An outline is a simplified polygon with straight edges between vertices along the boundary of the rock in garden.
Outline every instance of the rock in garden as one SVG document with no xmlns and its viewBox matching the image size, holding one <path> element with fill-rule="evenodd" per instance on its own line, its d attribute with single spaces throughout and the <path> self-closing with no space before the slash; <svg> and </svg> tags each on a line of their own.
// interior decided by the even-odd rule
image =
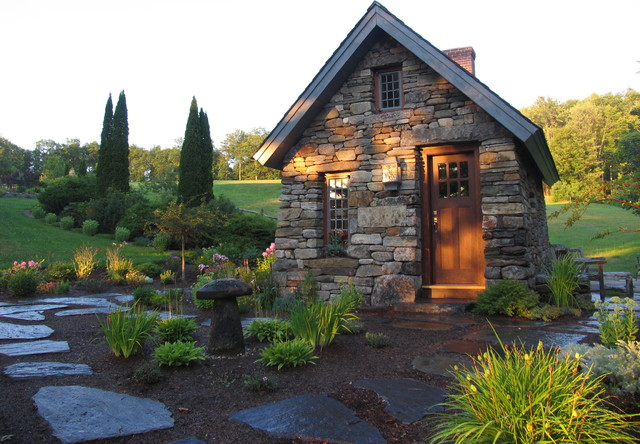
<svg viewBox="0 0 640 444">
<path fill-rule="evenodd" d="M 81 386 L 48 386 L 40 389 L 32 398 L 41 417 L 50 424 L 54 435 L 64 443 L 72 443 L 144 433 L 173 427 L 174 423 L 171 413 L 162 402 Z"/>
<path fill-rule="evenodd" d="M 49 327 L 42 325 L 22 325 L 3 322 L 0 322 L 0 339 L 39 339 L 48 337 L 55 331 Z"/>
<path fill-rule="evenodd" d="M 93 372 L 89 366 L 85 364 L 66 363 L 54 362 L 25 362 L 9 365 L 3 371 L 4 375 L 13 378 L 29 378 L 55 376 L 80 375 L 92 375 Z"/>
<path fill-rule="evenodd" d="M 33 341 L 16 343 L 12 343 L 0 345 L 0 354 L 4 354 L 10 356 L 16 356 L 31 355 L 52 353 L 69 352 L 70 350 L 67 341 L 37 340 L 39 341 Z"/>
</svg>

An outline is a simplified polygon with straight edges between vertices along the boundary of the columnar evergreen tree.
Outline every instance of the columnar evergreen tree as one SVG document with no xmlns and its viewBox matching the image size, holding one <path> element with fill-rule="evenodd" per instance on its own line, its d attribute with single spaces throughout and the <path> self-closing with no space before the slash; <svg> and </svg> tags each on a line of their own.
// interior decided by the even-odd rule
<svg viewBox="0 0 640 444">
<path fill-rule="evenodd" d="M 104 195 L 109 187 L 111 174 L 110 170 L 111 160 L 111 136 L 113 129 L 113 106 L 111 94 L 109 94 L 109 98 L 105 107 L 105 111 L 103 121 L 103 125 L 101 135 L 100 147 L 98 153 L 98 161 L 96 167 L 97 191 L 99 195 Z"/>
<path fill-rule="evenodd" d="M 195 206 L 208 201 L 212 198 L 212 152 L 213 148 L 211 142 L 208 118 L 204 111 L 198 112 L 197 100 L 193 96 L 180 157 L 178 193 L 180 200 L 188 206 Z"/>
<path fill-rule="evenodd" d="M 128 136 L 129 132 L 128 125 L 128 116 L 125 93 L 121 90 L 115 110 L 113 120 L 113 130 L 111 138 L 112 160 L 112 170 L 111 187 L 115 190 L 125 192 L 129 192 L 129 149 Z"/>
</svg>

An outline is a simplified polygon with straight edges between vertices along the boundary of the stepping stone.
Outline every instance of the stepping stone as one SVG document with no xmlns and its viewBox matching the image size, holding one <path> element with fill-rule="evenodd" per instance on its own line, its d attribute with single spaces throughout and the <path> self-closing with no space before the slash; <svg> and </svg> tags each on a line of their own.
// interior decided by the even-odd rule
<svg viewBox="0 0 640 444">
<path fill-rule="evenodd" d="M 0 354 L 4 354 L 10 356 L 17 356 L 41 354 L 66 352 L 70 351 L 69 346 L 67 341 L 37 340 L 39 341 L 33 341 L 16 343 L 12 343 L 0 345 Z"/>
<path fill-rule="evenodd" d="M 92 314 L 108 314 L 120 309 L 123 311 L 129 311 L 130 307 L 110 306 L 106 307 L 93 307 L 73 309 L 65 310 L 55 313 L 55 315 L 61 317 L 81 315 Z"/>
<path fill-rule="evenodd" d="M 92 369 L 86 364 L 63 363 L 55 362 L 26 362 L 9 365 L 3 371 L 4 375 L 13 378 L 29 378 L 53 376 L 78 375 L 93 375 Z"/>
<path fill-rule="evenodd" d="M 0 322 L 0 339 L 39 339 L 48 337 L 55 331 L 49 327 L 42 325 L 22 325 L 3 322 Z"/>
<path fill-rule="evenodd" d="M 41 321 L 45 319 L 45 315 L 40 311 L 35 312 L 23 312 L 10 314 L 6 315 L 2 315 L 2 317 L 20 320 L 31 321 Z"/>
<path fill-rule="evenodd" d="M 451 371 L 455 365 L 462 367 L 470 368 L 473 362 L 470 356 L 456 353 L 439 353 L 431 357 L 417 356 L 412 360 L 413 368 L 427 374 L 433 374 L 442 376 L 451 377 Z"/>
<path fill-rule="evenodd" d="M 585 324 L 565 324 L 563 325 L 554 325 L 550 327 L 550 330 L 563 331 L 573 333 L 596 334 L 600 332 L 597 326 L 592 326 Z"/>
<path fill-rule="evenodd" d="M 536 329 L 495 328 L 496 334 L 490 329 L 475 330 L 463 338 L 472 341 L 486 342 L 494 344 L 498 343 L 497 335 L 504 344 L 512 344 L 519 345 L 522 343 L 526 347 L 536 347 L 540 340 L 546 347 L 558 346 L 563 347 L 577 343 L 587 336 L 583 334 L 565 333 Z"/>
<path fill-rule="evenodd" d="M 349 409 L 337 400 L 330 398 L 325 394 L 311 394 L 298 396 L 281 401 L 242 411 L 232 414 L 229 419 L 245 423 L 252 427 L 266 432 L 273 436 L 289 439 L 316 440 L 324 440 L 332 442 L 351 443 L 385 443 L 384 438 L 376 428 L 360 419 Z"/>
<path fill-rule="evenodd" d="M 60 297 L 56 298 L 49 298 L 41 299 L 34 302 L 58 304 L 77 305 L 99 306 L 106 307 L 113 307 L 117 308 L 119 305 L 109 301 L 103 297 Z"/>
<path fill-rule="evenodd" d="M 47 310 L 66 308 L 69 305 L 59 304 L 29 304 L 27 305 L 21 304 L 19 305 L 12 305 L 8 306 L 0 307 L 0 316 L 7 316 L 19 313 L 30 312 L 41 312 Z"/>
<path fill-rule="evenodd" d="M 406 424 L 411 424 L 421 419 L 428 413 L 438 412 L 443 411 L 443 407 L 438 404 L 444 401 L 446 394 L 444 390 L 431 386 L 415 380 L 404 378 L 361 380 L 354 382 L 354 387 L 372 390 L 378 394 L 387 404 L 385 411 Z"/>
<path fill-rule="evenodd" d="M 171 413 L 162 402 L 81 386 L 48 386 L 40 389 L 32 398 L 38 410 L 39 415 L 52 427 L 53 435 L 65 443 L 70 443 L 132 435 L 173 427 L 174 423 Z"/>
<path fill-rule="evenodd" d="M 134 301 L 134 299 L 135 299 L 133 295 L 120 295 L 113 298 L 115 299 L 115 300 L 122 304 L 128 303 Z"/>
</svg>

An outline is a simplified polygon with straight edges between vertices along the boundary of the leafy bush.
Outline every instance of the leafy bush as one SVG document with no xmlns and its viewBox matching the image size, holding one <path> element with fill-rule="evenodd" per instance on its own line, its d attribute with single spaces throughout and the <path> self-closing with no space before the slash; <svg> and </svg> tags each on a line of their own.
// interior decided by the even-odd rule
<svg viewBox="0 0 640 444">
<path fill-rule="evenodd" d="M 91 274 L 91 273 L 98 263 L 97 254 L 100 249 L 85 244 L 84 245 L 75 249 L 73 257 L 73 264 L 76 275 L 79 279 L 87 279 Z"/>
<path fill-rule="evenodd" d="M 104 334 L 107 343 L 116 357 L 122 357 L 126 358 L 140 352 L 145 342 L 150 336 L 157 319 L 157 312 L 145 313 L 140 305 L 136 304 L 130 311 L 126 311 L 120 308 L 106 316 L 106 322 L 99 321 L 101 329 Z"/>
<path fill-rule="evenodd" d="M 147 222 L 153 219 L 153 215 L 154 207 L 145 201 L 137 202 L 134 201 L 125 211 L 124 215 L 119 220 L 116 224 L 120 227 L 123 227 L 129 230 L 132 237 L 138 237 L 143 235 Z"/>
<path fill-rule="evenodd" d="M 52 225 L 56 223 L 57 219 L 57 217 L 55 213 L 47 213 L 44 218 L 44 222 L 49 225 Z"/>
<path fill-rule="evenodd" d="M 382 348 L 386 347 L 390 344 L 390 340 L 386 335 L 367 332 L 365 335 L 365 339 L 370 346 L 374 348 Z"/>
<path fill-rule="evenodd" d="M 157 294 L 154 289 L 150 287 L 142 286 L 135 289 L 132 294 L 136 303 L 146 305 L 150 305 L 152 297 Z"/>
<path fill-rule="evenodd" d="M 148 278 L 141 272 L 137 270 L 130 270 L 126 272 L 125 279 L 128 285 L 136 286 L 141 286 L 145 284 Z"/>
<path fill-rule="evenodd" d="M 245 328 L 245 337 L 250 338 L 254 338 L 261 342 L 267 341 L 268 342 L 277 342 L 289 339 L 292 335 L 290 322 L 286 320 L 274 319 L 268 320 L 255 320 Z"/>
<path fill-rule="evenodd" d="M 58 284 L 57 282 L 41 282 L 41 283 L 37 285 L 36 293 L 46 293 L 51 294 L 55 293 L 57 288 Z"/>
<path fill-rule="evenodd" d="M 134 378 L 137 382 L 149 385 L 157 383 L 162 380 L 162 374 L 160 370 L 157 365 L 153 364 L 144 364 L 136 369 L 134 373 Z"/>
<path fill-rule="evenodd" d="M 165 285 L 175 284 L 175 276 L 171 270 L 165 270 L 160 273 L 160 282 Z"/>
<path fill-rule="evenodd" d="M 603 376 L 606 384 L 616 395 L 623 394 L 640 395 L 640 343 L 635 341 L 619 341 L 614 348 L 609 348 L 600 344 L 591 345 L 585 344 L 579 344 L 568 346 L 561 351 L 563 355 L 573 356 L 577 353 L 580 357 L 582 364 L 582 370 L 590 369 L 591 373 L 594 377 Z"/>
<path fill-rule="evenodd" d="M 98 221 L 92 219 L 88 219 L 83 222 L 82 227 L 82 232 L 84 235 L 91 236 L 95 236 L 97 233 L 99 226 L 99 225 Z"/>
<path fill-rule="evenodd" d="M 58 282 L 65 281 L 73 281 L 77 277 L 73 262 L 65 262 L 57 261 L 46 267 L 45 271 L 47 276 L 49 280 Z"/>
<path fill-rule="evenodd" d="M 125 258 L 121 252 L 122 245 L 115 245 L 106 248 L 106 268 L 109 278 L 117 283 L 125 280 L 127 272 L 133 268 L 133 264 L 132 260 Z"/>
<path fill-rule="evenodd" d="M 193 340 L 191 334 L 197 330 L 198 326 L 194 320 L 190 318 L 178 317 L 174 317 L 167 319 L 158 321 L 158 322 L 153 331 L 159 336 L 161 342 L 173 342 L 182 341 L 184 342 Z"/>
<path fill-rule="evenodd" d="M 38 200 L 46 212 L 61 213 L 64 208 L 72 202 L 84 202 L 90 200 L 95 194 L 95 175 L 87 175 L 85 176 L 67 176 L 51 181 L 43 192 L 39 194 Z"/>
<path fill-rule="evenodd" d="M 173 343 L 167 342 L 157 347 L 154 352 L 153 358 L 160 366 L 175 366 L 190 365 L 193 361 L 205 359 L 204 354 L 204 347 L 196 347 L 196 342 L 186 342 L 178 341 Z"/>
<path fill-rule="evenodd" d="M 274 314 L 278 315 L 282 314 L 289 315 L 295 309 L 304 304 L 303 300 L 293 297 L 276 297 L 274 300 L 272 310 Z"/>
<path fill-rule="evenodd" d="M 362 333 L 364 329 L 364 324 L 359 320 L 352 319 L 354 320 L 348 320 L 344 323 L 340 332 L 341 334 L 345 334 L 358 335 Z"/>
<path fill-rule="evenodd" d="M 541 320 L 547 322 L 557 319 L 565 314 L 563 307 L 559 307 L 554 305 L 545 304 L 543 305 L 534 307 L 522 315 L 525 317 L 532 320 Z"/>
<path fill-rule="evenodd" d="M 240 258 L 230 251 L 219 251 L 229 257 L 232 262 L 239 263 L 243 259 L 257 257 L 259 253 L 269 246 L 275 237 L 276 221 L 262 216 L 241 212 L 235 212 L 229 216 L 221 230 L 214 239 L 219 244 L 238 246 L 240 251 L 245 249 L 245 254 Z M 253 254 L 248 254 L 246 250 L 253 250 Z"/>
<path fill-rule="evenodd" d="M 70 290 L 71 286 L 69 282 L 59 282 L 55 290 L 55 293 L 59 295 L 64 294 L 68 294 Z"/>
<path fill-rule="evenodd" d="M 39 205 L 35 205 L 31 210 L 32 216 L 36 219 L 43 219 L 46 215 L 46 211 Z"/>
<path fill-rule="evenodd" d="M 38 285 L 42 282 L 41 266 L 39 262 L 29 261 L 28 263 L 24 262 L 20 263 L 14 261 L 14 266 L 10 272 L 7 283 L 7 287 L 11 295 L 17 297 L 29 297 L 35 295 L 38 289 Z"/>
<path fill-rule="evenodd" d="M 313 355 L 314 347 L 304 341 L 299 339 L 294 340 L 274 343 L 264 349 L 261 354 L 261 358 L 256 361 L 262 363 L 267 366 L 276 366 L 278 370 L 287 367 L 295 367 L 310 364 L 316 364 L 312 361 L 318 357 Z"/>
<path fill-rule="evenodd" d="M 568 254 L 559 258 L 552 263 L 551 267 L 547 268 L 545 271 L 548 276 L 546 284 L 551 292 L 551 302 L 558 306 L 576 306 L 576 301 L 573 292 L 579 287 L 579 277 L 581 266 L 575 260 L 575 255 Z"/>
<path fill-rule="evenodd" d="M 571 443 L 636 442 L 626 429 L 630 426 L 630 416 L 621 414 L 604 403 L 602 378 L 592 378 L 590 372 L 580 373 L 580 359 L 573 358 L 559 359 L 556 351 L 546 351 L 540 342 L 537 348 L 527 349 L 523 346 L 507 347 L 501 343 L 501 352 L 491 349 L 474 359 L 473 367 L 469 370 L 454 367 L 453 376 L 455 380 L 455 389 L 443 406 L 450 410 L 440 414 L 430 442 L 435 443 L 515 443 L 556 442 Z"/>
<path fill-rule="evenodd" d="M 116 227 L 114 235 L 116 242 L 125 242 L 129 240 L 131 234 L 130 230 L 124 227 L 119 226 L 117 227 Z"/>
<path fill-rule="evenodd" d="M 107 233 L 114 233 L 116 228 L 130 206 L 138 200 L 145 199 L 138 193 L 109 192 L 106 196 L 92 199 L 87 203 L 85 211 L 87 218 L 98 220 L 100 232 Z"/>
<path fill-rule="evenodd" d="M 276 381 L 265 376 L 247 376 L 243 381 L 243 385 L 245 389 L 251 392 L 263 392 L 268 393 L 277 391 L 278 386 Z"/>
<path fill-rule="evenodd" d="M 162 267 L 154 263 L 148 262 L 136 265 L 134 268 L 142 273 L 146 276 L 154 278 L 160 276 L 163 271 Z"/>
<path fill-rule="evenodd" d="M 154 248 L 155 249 L 159 251 L 166 251 L 168 248 L 171 241 L 171 236 L 165 233 L 159 232 L 161 233 L 157 233 L 153 239 L 152 244 Z"/>
<path fill-rule="evenodd" d="M 73 228 L 74 224 L 74 219 L 70 216 L 65 216 L 60 219 L 60 223 L 59 225 L 61 229 L 66 230 L 70 230 Z"/>
<path fill-rule="evenodd" d="M 596 301 L 595 305 L 598 310 L 595 315 L 599 322 L 600 339 L 605 346 L 611 347 L 615 346 L 618 341 L 624 341 L 626 342 L 635 340 L 638 329 L 634 308 L 637 304 L 635 301 L 629 298 L 622 300 L 618 297 L 612 297 L 609 302 Z M 610 303 L 614 305 L 613 311 L 609 311 Z"/>
<path fill-rule="evenodd" d="M 523 316 L 539 303 L 539 295 L 533 291 L 529 289 L 527 285 L 519 281 L 513 280 L 501 280 L 491 285 L 484 291 L 479 294 L 473 311 L 480 314 L 491 315 L 500 314 L 510 316 Z"/>
</svg>

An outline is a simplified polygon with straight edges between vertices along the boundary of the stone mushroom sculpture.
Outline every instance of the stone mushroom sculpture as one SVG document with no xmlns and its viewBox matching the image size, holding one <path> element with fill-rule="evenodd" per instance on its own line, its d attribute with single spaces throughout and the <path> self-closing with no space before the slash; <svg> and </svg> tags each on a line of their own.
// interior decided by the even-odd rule
<svg viewBox="0 0 640 444">
<path fill-rule="evenodd" d="M 236 355 L 245 352 L 245 346 L 237 297 L 252 294 L 252 287 L 248 284 L 235 278 L 224 278 L 215 280 L 206 284 L 197 290 L 197 299 L 215 301 L 211 318 L 211 327 L 208 348 L 209 355 Z"/>
</svg>

